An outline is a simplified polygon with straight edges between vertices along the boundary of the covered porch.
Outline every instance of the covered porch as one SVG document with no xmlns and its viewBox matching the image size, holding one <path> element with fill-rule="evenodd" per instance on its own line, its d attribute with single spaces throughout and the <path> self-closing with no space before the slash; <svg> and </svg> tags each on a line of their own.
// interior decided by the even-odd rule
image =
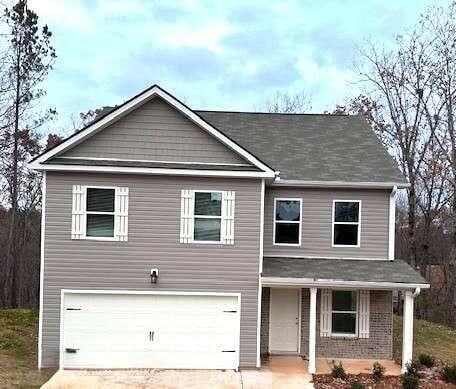
<svg viewBox="0 0 456 389">
<path fill-rule="evenodd" d="M 263 263 L 262 286 L 261 350 L 262 356 L 271 356 L 269 364 L 278 361 L 277 356 L 294 358 L 312 374 L 328 372 L 329 366 L 328 361 L 342 361 L 346 369 L 367 369 L 371 371 L 373 362 L 380 361 L 385 366 L 390 366 L 391 371 L 395 371 L 392 359 L 392 290 L 400 290 L 404 296 L 402 371 L 412 358 L 414 298 L 418 295 L 421 289 L 429 287 L 425 280 L 408 265 L 401 261 L 356 260 L 291 258 L 265 258 Z"/>
<path fill-rule="evenodd" d="M 274 355 L 265 360 L 262 368 L 273 372 L 288 373 L 286 372 L 308 374 L 308 361 L 301 356 L 285 355 Z M 364 359 L 337 359 L 336 362 L 342 362 L 347 374 L 368 374 L 372 372 L 372 361 Z M 316 358 L 316 374 L 331 374 L 331 364 L 333 360 L 325 358 Z M 382 360 L 378 360 L 385 368 L 385 375 L 391 375 L 395 376 L 401 374 L 401 367 L 392 360 Z"/>
</svg>

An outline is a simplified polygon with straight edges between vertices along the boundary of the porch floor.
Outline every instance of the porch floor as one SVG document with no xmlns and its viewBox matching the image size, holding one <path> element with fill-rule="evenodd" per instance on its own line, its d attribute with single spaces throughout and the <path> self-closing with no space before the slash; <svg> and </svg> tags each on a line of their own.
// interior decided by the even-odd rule
<svg viewBox="0 0 456 389">
<path fill-rule="evenodd" d="M 316 358 L 316 374 L 331 374 L 331 363 L 333 360 L 337 362 L 341 361 L 346 372 L 350 374 L 357 374 L 364 373 L 368 374 L 372 372 L 372 366 L 375 360 L 363 359 L 358 359 Z M 274 372 L 293 373 L 297 373 L 301 372 L 307 374 L 308 361 L 299 356 L 291 355 L 284 356 L 280 355 L 269 356 L 268 360 L 264 362 L 264 367 Z M 396 376 L 401 374 L 401 367 L 392 360 L 378 360 L 378 362 L 386 368 L 385 375 L 389 375 Z"/>
</svg>

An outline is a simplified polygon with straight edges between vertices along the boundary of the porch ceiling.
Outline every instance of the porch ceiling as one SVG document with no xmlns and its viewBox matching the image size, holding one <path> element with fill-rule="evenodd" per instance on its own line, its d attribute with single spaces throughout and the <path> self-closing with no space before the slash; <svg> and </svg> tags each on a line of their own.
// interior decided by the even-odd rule
<svg viewBox="0 0 456 389">
<path fill-rule="evenodd" d="M 262 280 L 264 285 L 295 285 L 324 287 L 337 286 L 344 286 L 389 289 L 429 288 L 429 285 L 424 278 L 409 265 L 401 260 L 356 260 L 301 258 L 269 257 L 264 257 L 263 264 Z"/>
</svg>

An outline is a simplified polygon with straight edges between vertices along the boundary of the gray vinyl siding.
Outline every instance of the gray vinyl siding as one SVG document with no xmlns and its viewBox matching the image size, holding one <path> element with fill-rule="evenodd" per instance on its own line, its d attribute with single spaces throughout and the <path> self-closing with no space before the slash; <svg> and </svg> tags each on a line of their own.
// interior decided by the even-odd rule
<svg viewBox="0 0 456 389">
<path fill-rule="evenodd" d="M 260 228 L 260 206 L 261 184 L 260 180 L 208 178 L 161 177 L 155 176 L 64 173 L 47 173 L 45 248 L 42 362 L 44 367 L 58 365 L 60 297 L 61 289 L 145 290 L 241 292 L 241 367 L 253 367 L 256 363 L 257 307 Z M 70 240 L 71 231 L 72 187 L 76 184 L 81 185 L 116 186 L 129 187 L 129 229 L 128 242 L 109 242 L 86 240 Z M 233 190 L 236 196 L 235 211 L 235 245 L 179 244 L 180 218 L 180 197 L 182 189 Z M 150 270 L 156 266 L 160 273 L 158 285 L 150 285 Z"/>
<path fill-rule="evenodd" d="M 107 158 L 165 161 L 248 164 L 245 160 L 224 145 L 159 98 L 155 98 L 141 106 L 110 126 L 102 130 L 90 138 L 59 156 L 62 157 Z"/>
<path fill-rule="evenodd" d="M 300 256 L 321 257 L 386 259 L 388 255 L 389 198 L 389 192 L 385 190 L 347 190 L 295 188 L 266 188 L 265 203 L 264 254 L 278 256 Z M 279 246 L 273 246 L 274 198 L 280 197 L 302 198 L 302 218 L 301 247 Z M 359 248 L 349 247 L 332 247 L 332 214 L 333 200 L 344 200 L 361 200 L 361 236 Z"/>
</svg>

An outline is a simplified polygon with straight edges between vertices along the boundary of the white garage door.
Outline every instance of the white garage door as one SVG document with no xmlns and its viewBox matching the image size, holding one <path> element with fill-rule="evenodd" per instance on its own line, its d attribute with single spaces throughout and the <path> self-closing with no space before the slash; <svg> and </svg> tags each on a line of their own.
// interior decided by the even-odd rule
<svg viewBox="0 0 456 389">
<path fill-rule="evenodd" d="M 61 351 L 61 367 L 66 368 L 179 368 L 214 369 L 237 369 L 239 365 L 239 337 L 240 311 L 238 295 L 222 295 L 142 294 L 115 294 L 71 293 L 65 292 L 63 299 L 63 317 Z"/>
</svg>

